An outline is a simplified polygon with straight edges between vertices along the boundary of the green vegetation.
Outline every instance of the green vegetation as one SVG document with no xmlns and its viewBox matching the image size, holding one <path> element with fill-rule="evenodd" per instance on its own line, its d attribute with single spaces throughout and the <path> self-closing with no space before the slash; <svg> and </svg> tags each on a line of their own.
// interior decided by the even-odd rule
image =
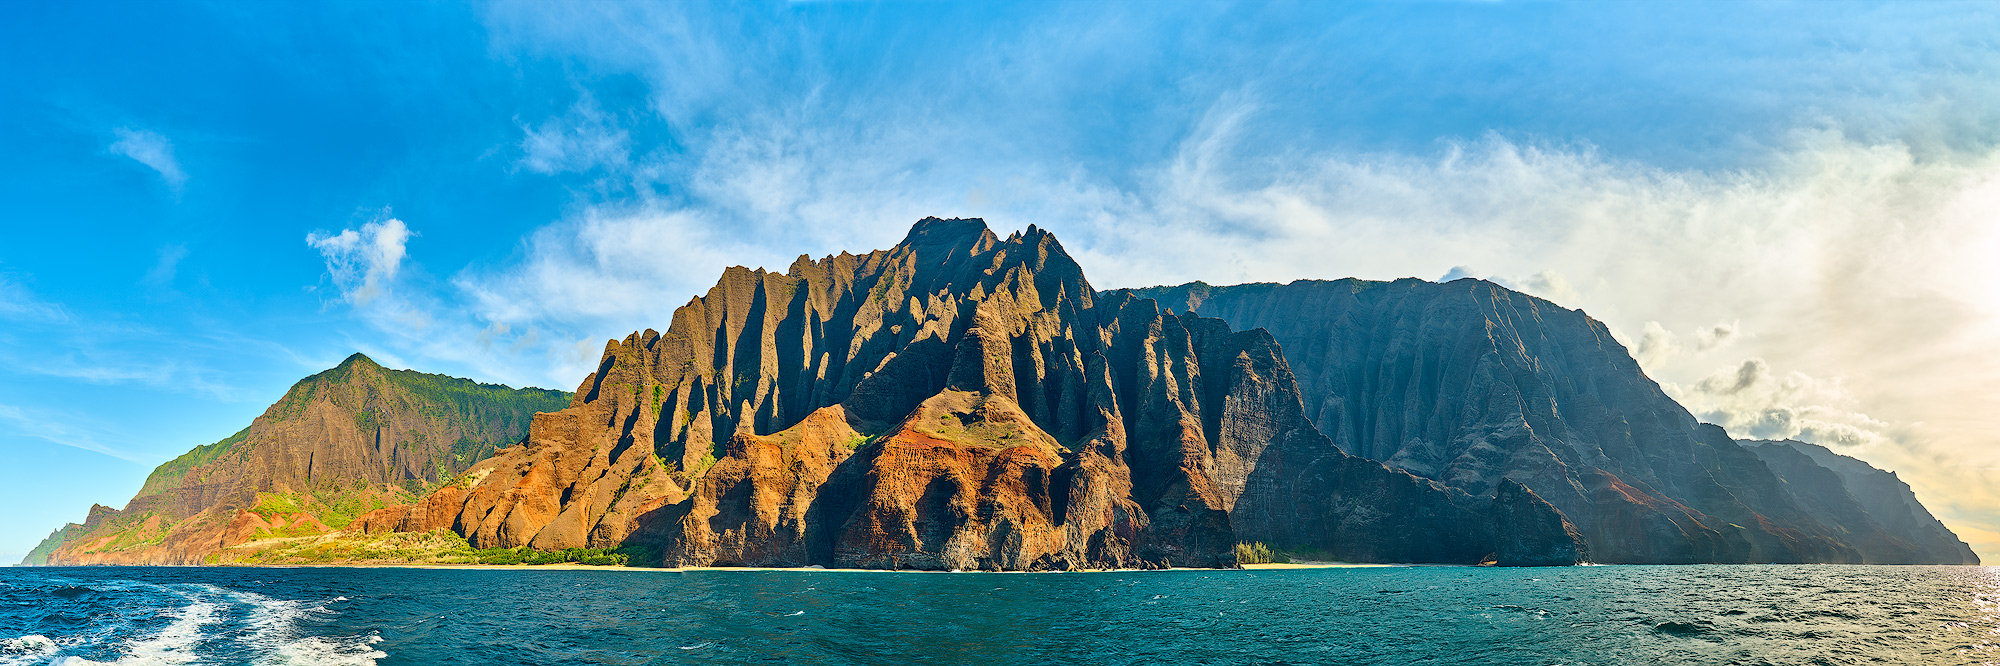
<svg viewBox="0 0 2000 666">
<path fill-rule="evenodd" d="M 453 413 L 475 419 L 482 416 L 495 417 L 524 429 L 534 413 L 559 411 L 567 406 L 571 398 L 569 392 L 532 388 L 514 389 L 505 385 L 483 384 L 464 379 L 407 370 L 385 370 L 384 374 L 393 383 L 407 390 L 423 401 L 450 407 Z"/>
<path fill-rule="evenodd" d="M 74 523 L 69 523 L 53 532 L 26 555 L 19 565 L 26 566 L 45 566 L 49 564 L 48 558 L 67 541 L 82 534 L 82 525 Z"/>
<path fill-rule="evenodd" d="M 354 354 L 333 369 L 308 377 L 295 384 L 262 418 L 268 421 L 285 421 L 299 416 L 324 393 L 329 399 L 343 394 L 335 388 L 349 382 L 358 368 L 373 368 L 389 383 L 412 398 L 408 403 L 429 417 L 457 417 L 467 434 L 451 445 L 450 458 L 458 470 L 512 443 L 517 434 L 525 432 L 534 413 L 565 409 L 572 396 L 567 392 L 533 388 L 517 389 L 436 374 L 382 368 L 362 354 Z M 136 497 L 156 495 L 196 480 L 186 478 L 235 450 L 248 438 L 251 428 L 247 427 L 222 440 L 197 447 L 154 470 Z M 382 423 L 387 413 L 381 384 L 371 384 L 352 415 L 362 431 L 370 431 Z M 408 490 L 425 490 L 420 483 Z"/>
<path fill-rule="evenodd" d="M 612 549 L 573 548 L 556 551 L 542 551 L 526 548 L 474 548 L 462 537 L 446 529 L 425 533 L 395 533 L 375 536 L 329 535 L 287 540 L 254 542 L 212 554 L 206 561 L 211 564 L 460 564 L 515 565 L 580 564 L 591 566 L 657 566 L 661 559 L 657 549 L 641 546 L 628 546 Z"/>
<path fill-rule="evenodd" d="M 87 552 L 116 552 L 160 544 L 164 541 L 168 533 L 177 524 L 165 516 L 152 512 L 130 513 L 119 512 L 107 515 L 92 529 L 86 531 L 83 525 L 71 525 L 64 537 L 64 541 L 73 540 L 87 542 L 90 546 Z M 48 544 L 50 554 L 62 544 Z"/>
<path fill-rule="evenodd" d="M 472 470 L 468 471 L 453 478 L 439 485 L 440 488 L 447 487 L 456 487 L 462 489 L 469 489 L 479 481 L 484 478 L 485 474 L 474 474 Z"/>
<path fill-rule="evenodd" d="M 1235 552 L 1238 564 L 1254 564 L 1287 563 L 1291 562 L 1291 558 L 1283 552 L 1275 552 L 1262 542 L 1236 543 Z"/>
<path fill-rule="evenodd" d="M 426 412 L 434 416 L 458 415 L 478 422 L 489 416 L 523 429 L 534 412 L 557 411 L 567 406 L 571 396 L 568 392 L 533 388 L 515 389 L 504 385 L 486 384 L 439 374 L 383 368 L 362 354 L 354 354 L 335 368 L 307 378 L 296 385 L 288 399 L 308 399 L 317 391 L 303 388 L 320 385 L 346 383 L 357 369 L 365 366 L 376 369 L 391 384 L 406 391 L 420 403 L 428 403 Z"/>
<path fill-rule="evenodd" d="M 505 442 L 477 441 L 467 437 L 462 437 L 451 446 L 451 460 L 460 470 L 472 463 L 490 456 L 504 444 L 509 446 L 513 442 Z M 445 478 L 449 475 L 441 475 L 437 478 Z"/>
<path fill-rule="evenodd" d="M 702 476 L 719 461 L 713 451 L 703 453 L 704 455 L 696 465 L 695 469 L 691 471 L 691 477 L 698 478 Z"/>
<path fill-rule="evenodd" d="M 355 487 L 322 489 L 304 493 L 259 493 L 251 511 L 269 520 L 285 518 L 298 513 L 309 514 L 331 529 L 343 529 L 364 514 L 389 505 L 406 503 L 416 500 L 415 496 L 402 489 L 379 488 L 358 482 Z M 318 533 L 313 531 L 282 528 L 278 530 L 262 532 L 259 536 L 284 537 Z"/>
<path fill-rule="evenodd" d="M 575 548 L 556 551 L 538 551 L 523 547 L 511 549 L 498 548 L 492 549 L 480 549 L 472 551 L 478 564 L 499 565 L 539 565 L 573 563 L 594 566 L 625 566 L 632 559 L 630 554 L 613 549 L 595 549 Z"/>
<path fill-rule="evenodd" d="M 365 433 L 369 432 L 374 430 L 377 424 L 377 416 L 376 411 L 373 407 L 370 407 L 355 411 L 354 418 L 357 429 Z"/>
<path fill-rule="evenodd" d="M 256 503 L 252 509 L 253 512 L 268 517 L 279 514 L 290 514 L 304 511 L 299 498 L 296 494 L 288 493 L 258 493 Z"/>
<path fill-rule="evenodd" d="M 197 446 L 193 450 L 157 467 L 149 476 L 135 497 L 143 497 L 160 493 L 180 485 L 182 480 L 188 473 L 221 457 L 247 438 L 249 431 L 247 427 L 230 436 L 211 444 Z"/>
</svg>

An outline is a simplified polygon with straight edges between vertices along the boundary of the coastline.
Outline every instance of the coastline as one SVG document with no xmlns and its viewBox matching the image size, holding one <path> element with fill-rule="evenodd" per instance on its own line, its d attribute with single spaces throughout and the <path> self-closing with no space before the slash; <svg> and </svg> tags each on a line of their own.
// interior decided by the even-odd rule
<svg viewBox="0 0 2000 666">
<path fill-rule="evenodd" d="M 1177 567 L 1162 569 L 1087 569 L 1060 571 L 946 571 L 907 569 L 902 570 L 803 567 L 639 567 L 620 565 L 587 565 L 572 563 L 530 565 L 422 563 L 345 563 L 267 564 L 165 565 L 77 565 L 90 568 L 123 566 L 213 568 L 296 569 L 307 568 L 379 568 L 457 570 L 544 571 L 600 571 L 672 573 L 717 571 L 723 572 L 867 573 L 938 574 L 971 573 L 1016 574 L 1094 573 L 1134 573 L 1180 571 L 1208 571 L 1212 572 L 1311 569 L 1378 568 L 1408 566 L 1395 564 L 1313 562 L 1309 563 L 1281 563 L 1240 565 L 1238 569 L 1191 568 Z"/>
</svg>

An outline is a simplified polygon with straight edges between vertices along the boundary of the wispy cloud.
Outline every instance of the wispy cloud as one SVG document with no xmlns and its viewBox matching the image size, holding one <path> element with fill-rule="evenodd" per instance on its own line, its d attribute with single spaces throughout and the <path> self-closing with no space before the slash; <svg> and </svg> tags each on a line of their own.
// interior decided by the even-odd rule
<svg viewBox="0 0 2000 666">
<path fill-rule="evenodd" d="M 53 323 L 71 320 L 71 315 L 59 305 L 41 300 L 23 285 L 4 274 L 0 274 L 0 318 L 23 322 Z"/>
<path fill-rule="evenodd" d="M 116 140 L 109 146 L 110 152 L 130 158 L 154 170 L 170 188 L 177 192 L 181 190 L 188 178 L 174 155 L 172 143 L 164 136 L 152 131 L 127 127 L 113 129 Z"/>
<path fill-rule="evenodd" d="M 45 411 L 0 404 L 0 422 L 6 422 L 16 434 L 65 446 L 93 452 L 131 462 L 147 464 L 157 461 L 102 443 L 96 434 L 71 424 L 72 420 Z"/>
<path fill-rule="evenodd" d="M 155 289 L 170 290 L 179 269 L 179 264 L 189 254 L 186 245 L 176 243 L 160 247 L 157 253 L 158 257 L 154 265 L 142 279 L 142 283 Z"/>
<path fill-rule="evenodd" d="M 40 298 L 21 283 L 0 274 L 0 318 L 13 324 L 0 330 L 0 360 L 9 371 L 80 380 L 97 384 L 138 384 L 170 391 L 206 394 L 225 401 L 240 399 L 241 391 L 226 380 L 220 372 L 187 359 L 198 357 L 192 351 L 205 347 L 227 347 L 240 354 L 246 346 L 277 347 L 267 342 L 237 338 L 221 341 L 208 339 L 203 335 L 170 335 L 156 328 L 132 324 L 117 318 L 75 313 L 63 305 Z"/>
<path fill-rule="evenodd" d="M 539 173 L 550 174 L 572 171 L 588 171 L 601 166 L 616 168 L 628 164 L 630 134 L 616 125 L 613 119 L 601 110 L 592 99 L 586 97 L 575 104 L 567 115 L 549 119 L 535 126 L 522 125 L 523 137 L 520 144 L 522 166 Z"/>
</svg>

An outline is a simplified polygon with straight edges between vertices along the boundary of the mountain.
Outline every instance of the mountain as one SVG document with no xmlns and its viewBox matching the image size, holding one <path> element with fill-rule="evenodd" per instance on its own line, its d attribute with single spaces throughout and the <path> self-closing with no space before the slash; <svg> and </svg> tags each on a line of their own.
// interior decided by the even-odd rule
<svg viewBox="0 0 2000 666">
<path fill-rule="evenodd" d="M 981 221 L 926 218 L 894 249 L 798 260 L 783 274 L 731 267 L 712 290 L 677 310 L 666 333 L 647 330 L 610 342 L 569 409 L 535 416 L 524 444 L 502 450 L 415 504 L 378 509 L 356 521 L 366 533 L 455 530 L 477 547 L 580 548 L 651 546 L 664 564 L 1004 570 L 1235 565 L 1235 544 L 1249 540 L 1354 561 L 1571 564 L 1585 557 L 1576 528 L 1526 486 L 1502 483 L 1480 497 L 1346 453 L 1313 426 L 1280 342 L 1264 331 L 1236 330 L 1222 320 L 1169 312 L 1153 299 L 1096 292 L 1053 236 L 1034 227 L 1001 240 Z"/>
<path fill-rule="evenodd" d="M 1744 440 L 1739 443 L 1760 457 L 1786 483 L 1794 495 L 1817 506 L 1815 514 L 1835 517 L 1834 524 L 1849 532 L 1869 563 L 1894 564 L 1980 564 L 1978 556 L 1919 502 L 1910 487 L 1892 472 L 1885 472 L 1857 459 L 1839 454 L 1819 445 L 1795 441 Z"/>
<path fill-rule="evenodd" d="M 19 561 L 18 566 L 46 566 L 50 564 L 49 559 L 61 545 L 81 531 L 82 525 L 74 523 L 69 523 L 55 530 Z"/>
<path fill-rule="evenodd" d="M 1436 283 L 1412 279 L 1383 282 L 1349 279 L 1219 287 L 1199 283 L 1125 291 L 1134 297 L 1153 298 L 1177 311 L 1219 318 L 1236 328 L 1263 328 L 1277 340 L 1296 375 L 1308 416 L 1343 450 L 1477 496 L 1492 496 L 1507 480 L 1523 485 L 1558 508 L 1585 536 L 1593 561 L 1608 563 L 1785 562 L 1862 562 L 1869 559 L 1837 522 L 1803 504 L 1762 458 L 1734 442 L 1721 428 L 1700 423 L 1649 379 L 1603 324 L 1576 311 L 1475 278 Z"/>
<path fill-rule="evenodd" d="M 359 558 L 386 561 L 541 561 L 525 547 L 580 561 L 643 561 L 670 566 L 764 566 L 1016 570 L 1235 566 L 1238 546 L 1253 542 L 1318 560 L 1525 565 L 1730 562 L 1977 563 L 1977 559 L 1892 475 L 1810 444 L 1736 441 L 1670 400 L 1601 324 L 1585 314 L 1484 281 L 1351 280 L 1096 291 L 1053 235 L 1033 227 L 1001 239 L 979 220 L 925 218 L 893 249 L 796 260 L 785 273 L 730 267 L 711 290 L 676 310 L 668 326 L 612 340 L 575 394 L 494 386 L 380 367 L 361 355 L 300 383 L 244 431 L 160 467 L 125 510 L 94 506 L 86 522 L 60 529 L 28 558 L 51 563 L 315 562 Z"/>
<path fill-rule="evenodd" d="M 407 502 L 454 477 L 495 450 L 520 441 L 534 412 L 560 410 L 571 401 L 568 393 L 538 389 L 518 389 L 405 370 L 387 369 L 356 353 L 334 368 L 300 381 L 245 429 L 216 443 L 204 445 L 158 467 L 123 510 L 94 505 L 85 522 L 61 528 L 28 557 L 51 564 L 198 564 L 227 547 L 262 537 L 316 534 L 346 527 L 356 516 L 386 505 Z"/>
</svg>

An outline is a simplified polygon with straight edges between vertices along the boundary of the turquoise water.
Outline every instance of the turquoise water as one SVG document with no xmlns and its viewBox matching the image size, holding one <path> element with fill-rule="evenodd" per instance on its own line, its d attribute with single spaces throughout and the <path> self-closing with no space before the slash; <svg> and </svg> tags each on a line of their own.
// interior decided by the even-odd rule
<svg viewBox="0 0 2000 666">
<path fill-rule="evenodd" d="M 1447 567 L 1021 574 L 756 571 L 628 571 L 150 568 L 0 569 L 0 665 L 177 664 L 426 665 L 463 664 L 1537 664 L 1976 664 L 2000 662 L 2000 568 L 1784 565 L 1514 569 Z"/>
</svg>

